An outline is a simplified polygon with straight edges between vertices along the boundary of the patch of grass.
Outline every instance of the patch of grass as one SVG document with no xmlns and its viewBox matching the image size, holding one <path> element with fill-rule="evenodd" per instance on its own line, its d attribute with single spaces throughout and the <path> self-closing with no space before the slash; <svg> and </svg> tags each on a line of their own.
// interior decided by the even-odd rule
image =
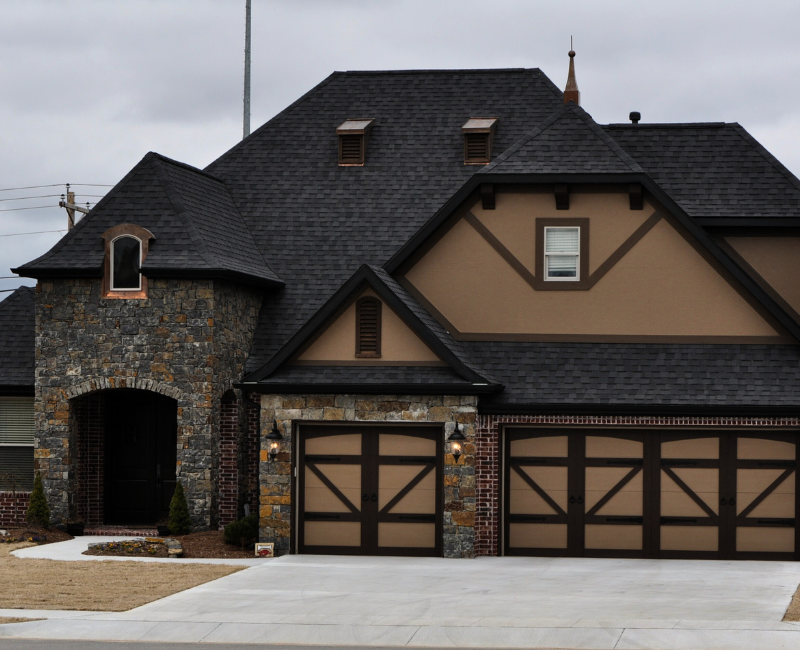
<svg viewBox="0 0 800 650">
<path fill-rule="evenodd" d="M 11 551 L 33 545 L 28 543 L 0 545 L 0 609 L 48 609 L 106 611 L 125 611 L 233 573 L 244 568 L 221 565 L 153 563 L 110 561 L 83 561 L 73 562 L 17 558 L 10 555 Z"/>
<path fill-rule="evenodd" d="M 790 622 L 800 621 L 800 585 L 795 593 L 783 619 L 783 621 Z"/>
</svg>

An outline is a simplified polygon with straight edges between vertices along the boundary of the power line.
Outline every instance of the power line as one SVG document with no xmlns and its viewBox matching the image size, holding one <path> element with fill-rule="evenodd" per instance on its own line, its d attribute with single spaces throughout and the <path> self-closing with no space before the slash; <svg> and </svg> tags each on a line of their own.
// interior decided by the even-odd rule
<svg viewBox="0 0 800 650">
<path fill-rule="evenodd" d="M 41 234 L 61 232 L 66 232 L 66 229 L 59 229 L 61 230 L 38 231 L 19 233 L 4 234 L 0 234 L 0 237 L 21 236 L 26 235 Z"/>
<path fill-rule="evenodd" d="M 44 206 L 37 206 L 17 208 L 5 209 L 0 209 L 0 212 L 13 211 L 17 211 L 48 208 L 56 207 L 60 207 L 57 205 L 46 205 Z"/>
<path fill-rule="evenodd" d="M 58 197 L 65 196 L 62 194 L 52 194 L 50 195 L 40 195 L 36 196 L 26 197 L 4 198 L 0 199 L 0 202 L 16 201 L 21 200 L 29 200 L 33 199 L 46 198 Z M 77 196 L 91 198 L 103 198 L 104 195 L 75 194 Z"/>
<path fill-rule="evenodd" d="M 13 188 L 8 188 L 0 189 L 0 192 L 33 189 L 37 189 L 51 187 L 62 187 L 66 185 L 66 183 L 61 183 L 57 184 L 53 184 L 36 186 L 32 186 Z M 100 184 L 74 184 L 74 182 L 71 186 L 103 187 L 114 187 L 114 185 Z"/>
</svg>

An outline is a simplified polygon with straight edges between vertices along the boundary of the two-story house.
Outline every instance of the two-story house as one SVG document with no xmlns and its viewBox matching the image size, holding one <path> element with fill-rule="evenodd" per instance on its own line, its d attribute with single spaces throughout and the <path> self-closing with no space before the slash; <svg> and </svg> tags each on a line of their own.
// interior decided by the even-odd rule
<svg viewBox="0 0 800 650">
<path fill-rule="evenodd" d="M 277 553 L 338 553 L 467 557 L 496 554 L 674 558 L 799 559 L 796 477 L 800 395 L 800 182 L 737 123 L 650 124 L 633 112 L 628 123 L 600 125 L 581 107 L 573 73 L 563 93 L 538 69 L 336 72 L 202 171 L 149 152 L 53 250 L 15 270 L 38 281 L 34 295 L 23 289 L 0 305 L 0 312 L 35 321 L 24 382 L 36 412 L 32 451 L 57 519 L 80 517 L 89 527 L 151 525 L 163 518 L 176 480 L 183 482 L 196 526 L 216 527 L 257 508 L 262 541 L 275 543 Z"/>
</svg>

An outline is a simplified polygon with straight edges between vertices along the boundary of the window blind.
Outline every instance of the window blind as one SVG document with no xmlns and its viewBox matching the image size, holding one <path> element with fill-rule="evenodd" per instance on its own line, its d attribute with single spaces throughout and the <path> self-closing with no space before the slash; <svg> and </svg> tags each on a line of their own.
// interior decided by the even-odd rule
<svg viewBox="0 0 800 650">
<path fill-rule="evenodd" d="M 0 447 L 0 491 L 9 491 L 13 490 L 26 492 L 32 490 L 34 477 L 34 462 L 33 447 Z"/>
<path fill-rule="evenodd" d="M 579 228 L 546 228 L 545 233 L 545 253 L 570 253 L 579 254 Z"/>
<path fill-rule="evenodd" d="M 0 398 L 0 445 L 34 445 L 34 398 Z"/>
</svg>

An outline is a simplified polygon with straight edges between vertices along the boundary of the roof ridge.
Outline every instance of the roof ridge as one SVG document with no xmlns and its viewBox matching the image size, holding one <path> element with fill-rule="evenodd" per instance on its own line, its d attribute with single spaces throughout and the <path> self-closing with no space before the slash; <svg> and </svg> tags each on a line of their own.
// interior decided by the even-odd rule
<svg viewBox="0 0 800 650">
<path fill-rule="evenodd" d="M 640 172 L 644 172 L 640 165 L 608 134 L 602 128 L 582 107 L 576 104 L 573 110 L 591 130 L 599 136 L 604 143 L 616 155 L 633 171 Z"/>
<path fill-rule="evenodd" d="M 186 170 L 206 177 L 219 183 L 224 184 L 224 180 L 221 178 L 212 174 L 211 173 L 183 162 L 170 158 L 159 153 L 151 151 L 146 155 L 154 157 L 161 161 Z"/>
<path fill-rule="evenodd" d="M 628 128 L 635 129 L 658 128 L 723 128 L 735 123 L 717 122 L 667 122 L 661 123 L 656 122 L 652 123 L 639 123 L 635 124 L 627 123 L 610 123 L 605 125 L 601 125 L 602 128 Z"/>
<path fill-rule="evenodd" d="M 375 75 L 398 74 L 443 74 L 504 73 L 534 72 L 541 73 L 541 68 L 531 68 L 517 67 L 515 68 L 440 68 L 418 69 L 376 70 L 357 70 L 335 71 L 331 75 Z"/>
<path fill-rule="evenodd" d="M 154 157 L 152 161 L 152 166 L 169 202 L 172 206 L 181 222 L 183 223 L 190 235 L 190 239 L 203 259 L 213 268 L 221 268 L 220 263 L 216 256 L 210 251 L 203 237 L 200 233 L 189 214 L 178 191 L 169 178 L 166 171 L 161 165 L 161 161 Z"/>
</svg>

